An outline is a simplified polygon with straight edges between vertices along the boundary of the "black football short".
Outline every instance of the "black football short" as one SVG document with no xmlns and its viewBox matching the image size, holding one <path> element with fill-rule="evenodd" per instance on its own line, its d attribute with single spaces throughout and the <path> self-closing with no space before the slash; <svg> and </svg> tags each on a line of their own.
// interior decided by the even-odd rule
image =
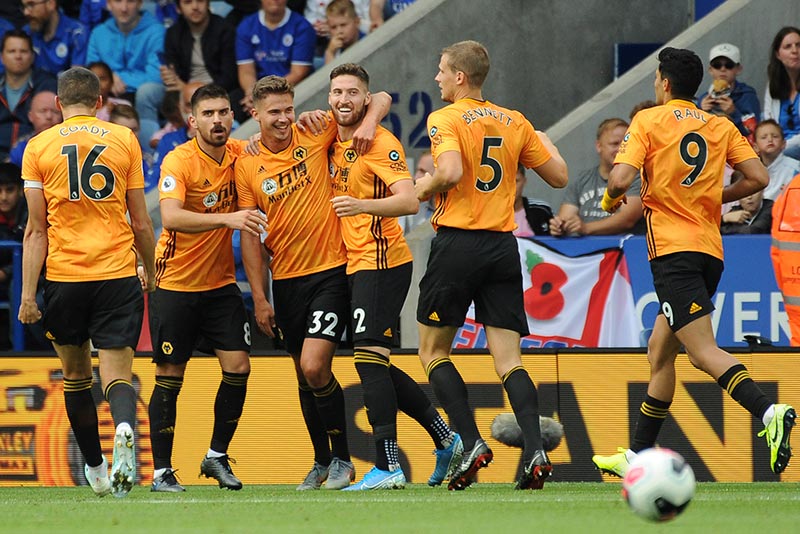
<svg viewBox="0 0 800 534">
<path fill-rule="evenodd" d="M 388 269 L 358 271 L 348 276 L 350 291 L 350 314 L 352 338 L 355 347 L 376 346 L 391 348 L 400 316 L 411 282 L 413 267 L 412 262 Z"/>
<path fill-rule="evenodd" d="M 139 279 L 135 276 L 125 278 L 101 281 L 71 282 L 46 281 L 44 287 L 45 310 L 43 316 L 43 323 L 47 337 L 59 345 L 71 345 L 80 346 L 90 338 L 94 347 L 100 349 L 113 349 L 127 347 L 135 348 L 139 339 L 143 319 L 144 301 Z"/>
<path fill-rule="evenodd" d="M 349 306 L 347 277 L 344 265 L 316 273 L 294 278 L 273 281 L 274 304 L 276 316 L 276 323 L 285 344 L 286 349 L 292 356 L 300 356 L 303 344 L 306 338 L 324 339 L 337 343 L 341 340 L 347 324 Z"/>
<path fill-rule="evenodd" d="M 250 324 L 240 291 L 235 283 L 211 290 L 194 292 L 175 291 L 158 288 L 149 297 L 149 318 L 154 363 L 180 364 L 187 362 L 196 349 L 211 353 L 217 350 L 249 352 L 251 341 Z"/>
<path fill-rule="evenodd" d="M 511 232 L 500 232 L 477 230 L 473 231 L 441 227 L 433 241 L 425 275 L 419 285 L 420 293 L 417 311 L 417 322 L 431 326 L 462 326 L 471 301 L 475 302 L 476 321 L 484 325 L 516 331 L 524 336 L 529 334 L 523 301 L 521 266 L 516 239 Z"/>
<path fill-rule="evenodd" d="M 650 265 L 655 289 L 660 303 L 660 313 L 664 315 L 671 329 L 676 332 L 696 319 L 711 313 L 715 308 L 711 300 L 717 289 L 724 267 L 723 262 L 717 258 L 707 254 L 696 252 L 679 252 L 656 258 L 650 261 Z"/>
</svg>

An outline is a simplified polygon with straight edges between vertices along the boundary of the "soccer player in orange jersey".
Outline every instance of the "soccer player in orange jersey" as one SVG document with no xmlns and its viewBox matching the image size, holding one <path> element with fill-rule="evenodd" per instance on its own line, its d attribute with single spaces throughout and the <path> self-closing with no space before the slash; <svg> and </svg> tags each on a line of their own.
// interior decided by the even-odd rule
<svg viewBox="0 0 800 534">
<path fill-rule="evenodd" d="M 250 323 L 236 280 L 232 244 L 232 231 L 237 230 L 257 236 L 267 225 L 266 218 L 256 210 L 237 211 L 234 171 L 234 163 L 243 150 L 244 142 L 229 139 L 234 117 L 227 90 L 215 85 L 205 85 L 196 89 L 191 97 L 190 127 L 197 132 L 195 138 L 177 147 L 164 158 L 159 185 L 160 205 L 163 228 L 156 250 L 156 289 L 149 301 L 150 328 L 156 372 L 155 385 L 149 408 L 154 468 L 152 491 L 179 492 L 185 490 L 176 480 L 171 463 L 176 417 L 176 405 L 188 361 L 201 340 L 200 350 L 216 353 L 222 373 L 214 407 L 214 426 L 208 453 L 201 463 L 201 474 L 215 478 L 221 488 L 240 490 L 243 483 L 232 473 L 227 452 L 242 413 L 250 370 Z"/>
<path fill-rule="evenodd" d="M 460 437 L 450 429 L 417 383 L 400 369 L 390 363 L 391 345 L 412 278 L 412 256 L 396 217 L 416 213 L 419 205 L 400 141 L 383 127 L 378 127 L 373 145 L 368 152 L 358 154 L 352 147 L 352 134 L 360 126 L 371 98 L 369 91 L 369 75 L 363 67 L 350 63 L 335 67 L 330 74 L 329 104 L 337 125 L 338 135 L 329 153 L 334 192 L 333 207 L 340 220 L 342 233 L 347 252 L 347 271 L 350 295 L 351 324 L 355 366 L 361 379 L 368 418 L 373 430 L 377 464 L 357 483 L 347 490 L 391 489 L 404 487 L 406 478 L 399 464 L 396 421 L 398 407 L 419 422 L 431 436 L 436 447 L 436 468 L 428 482 L 432 486 L 441 484 L 453 466 L 458 465 L 463 450 Z"/>
<path fill-rule="evenodd" d="M 648 253 L 654 284 L 661 308 L 648 343 L 648 358 L 651 369 L 650 381 L 630 447 L 610 456 L 595 456 L 592 461 L 605 473 L 623 476 L 635 453 L 654 445 L 673 398 L 676 384 L 675 360 L 683 345 L 692 364 L 712 376 L 729 395 L 764 423 L 767 442 L 771 450 L 770 468 L 777 474 L 784 470 L 791 455 L 789 437 L 796 418 L 795 409 L 785 404 L 774 404 L 753 381 L 744 365 L 717 346 L 711 322 L 712 300 L 723 270 L 723 254 L 720 230 L 721 204 L 737 200 L 764 188 L 768 181 L 768 173 L 747 141 L 730 120 L 699 110 L 692 99 L 703 77 L 703 65 L 698 56 L 690 50 L 666 48 L 659 53 L 654 83 L 657 106 L 637 113 L 620 147 L 602 203 L 603 209 L 614 212 L 625 199 L 625 192 L 641 168 L 642 200 L 647 228 Z M 723 187 L 723 173 L 726 162 L 743 174 L 743 179 Z"/>
<path fill-rule="evenodd" d="M 95 494 L 125 497 L 137 479 L 134 440 L 137 395 L 132 385 L 132 360 L 143 322 L 143 290 L 152 292 L 155 282 L 154 231 L 145 203 L 141 152 L 135 135 L 127 128 L 96 119 L 95 112 L 103 105 L 98 78 L 89 70 L 77 66 L 60 75 L 56 102 L 65 120 L 32 138 L 24 153 L 22 173 L 29 214 L 23 245 L 23 284 L 19 318 L 22 323 L 33 323 L 43 317 L 35 301 L 37 282 L 46 259 L 44 328 L 62 362 L 66 411 L 77 442 L 86 462 L 84 473 Z M 101 383 L 116 425 L 111 480 L 99 438 L 97 413 L 92 394 L 92 366 L 90 341 L 98 351 Z M 137 255 L 141 265 L 137 279 Z"/>
<path fill-rule="evenodd" d="M 277 327 L 295 364 L 302 412 L 314 447 L 315 463 L 299 490 L 318 489 L 324 481 L 326 489 L 343 489 L 356 477 L 347 442 L 343 391 L 331 370 L 332 357 L 346 325 L 348 314 L 348 292 L 345 268 L 347 260 L 338 220 L 330 201 L 332 196 L 327 155 L 337 131 L 332 120 L 319 136 L 300 130 L 294 122 L 293 86 L 283 77 L 268 76 L 258 80 L 253 89 L 254 117 L 260 124 L 262 150 L 258 156 L 245 156 L 236 162 L 236 182 L 240 209 L 259 209 L 267 215 L 269 231 L 263 243 L 272 257 L 270 265 L 273 280 L 274 310 L 264 294 L 262 244 L 256 236 L 242 233 L 241 245 L 243 262 L 252 290 L 256 323 L 267 335 L 275 336 Z M 392 97 L 382 92 L 375 98 L 354 141 L 357 153 L 369 145 L 377 125 L 389 109 Z"/>
<path fill-rule="evenodd" d="M 541 488 L 552 467 L 542 446 L 536 389 L 521 361 L 519 336 L 529 334 L 523 304 L 522 279 L 517 244 L 512 232 L 516 227 L 514 216 L 515 180 L 518 163 L 535 170 L 551 187 L 564 187 L 567 182 L 567 167 L 554 145 L 521 114 L 483 99 L 481 89 L 489 69 L 489 56 L 485 47 L 474 41 L 463 41 L 442 50 L 437 78 L 443 101 L 452 103 L 428 116 L 428 127 L 436 171 L 417 180 L 415 187 L 420 201 L 437 194 L 437 203 L 431 221 L 437 233 L 432 245 L 426 272 L 421 282 L 417 318 L 420 334 L 420 358 L 436 395 L 463 439 L 464 453 L 462 461 L 450 479 L 449 490 L 462 490 L 471 484 L 478 469 L 489 464 L 493 453 L 481 437 L 469 406 L 465 384 L 450 358 L 450 349 L 457 330 L 463 323 L 471 300 L 475 302 L 476 320 L 484 324 L 489 348 L 524 437 L 524 471 L 517 483 L 518 489 Z"/>
</svg>

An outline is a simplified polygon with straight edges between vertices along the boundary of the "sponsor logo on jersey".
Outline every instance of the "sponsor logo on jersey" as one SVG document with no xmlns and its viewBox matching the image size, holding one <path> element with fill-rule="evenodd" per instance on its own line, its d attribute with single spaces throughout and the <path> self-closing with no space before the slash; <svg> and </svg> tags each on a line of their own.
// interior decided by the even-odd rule
<svg viewBox="0 0 800 534">
<path fill-rule="evenodd" d="M 218 200 L 218 196 L 216 192 L 212 192 L 208 194 L 203 198 L 203 204 L 206 208 L 210 208 L 216 205 Z"/>
<path fill-rule="evenodd" d="M 271 195 L 277 192 L 278 186 L 276 180 L 269 178 L 262 181 L 261 186 L 262 191 L 267 195 Z"/>
</svg>

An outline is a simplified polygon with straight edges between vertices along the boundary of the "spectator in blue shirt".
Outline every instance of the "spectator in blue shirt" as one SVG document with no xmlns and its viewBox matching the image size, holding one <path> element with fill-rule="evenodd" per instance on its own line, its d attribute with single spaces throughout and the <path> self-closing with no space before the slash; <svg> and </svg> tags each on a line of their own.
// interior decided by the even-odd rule
<svg viewBox="0 0 800 534">
<path fill-rule="evenodd" d="M 28 118 L 32 98 L 36 93 L 47 90 L 56 93 L 57 82 L 54 75 L 33 66 L 34 58 L 31 38 L 24 30 L 9 30 L 3 37 L 0 47 L 0 58 L 6 70 L 0 81 L 0 142 L 0 161 L 7 159 L 10 150 L 19 139 L 32 131 L 33 126 Z"/>
<path fill-rule="evenodd" d="M 86 52 L 89 35 L 87 28 L 80 22 L 65 15 L 59 8 L 56 0 L 46 0 L 37 2 L 26 0 L 24 6 L 24 14 L 28 23 L 23 29 L 32 37 L 34 50 L 36 54 L 35 66 L 52 73 L 57 74 L 73 66 L 83 66 L 86 62 Z"/>
<path fill-rule="evenodd" d="M 158 113 L 165 91 L 160 72 L 159 54 L 163 51 L 165 28 L 152 14 L 142 10 L 142 0 L 107 0 L 107 5 L 113 17 L 94 28 L 90 35 L 86 62 L 104 61 L 111 68 L 113 75 L 112 95 L 133 101 L 140 118 L 140 143 L 144 151 L 150 151 L 149 140 L 159 128 Z"/>
<path fill-rule="evenodd" d="M 245 96 L 241 103 L 247 113 L 252 109 L 252 89 L 257 80 L 268 75 L 275 75 L 284 77 L 291 83 L 295 85 L 311 74 L 316 40 L 316 34 L 310 23 L 302 16 L 288 9 L 286 0 L 262 0 L 262 9 L 255 13 L 244 18 L 238 26 L 236 34 L 236 56 L 239 84 Z"/>
</svg>

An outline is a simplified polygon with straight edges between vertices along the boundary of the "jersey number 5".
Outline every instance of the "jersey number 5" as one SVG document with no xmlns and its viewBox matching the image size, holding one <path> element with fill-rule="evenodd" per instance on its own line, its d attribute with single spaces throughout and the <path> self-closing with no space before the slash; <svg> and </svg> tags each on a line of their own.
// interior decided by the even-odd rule
<svg viewBox="0 0 800 534">
<path fill-rule="evenodd" d="M 692 185 L 704 169 L 707 159 L 708 153 L 707 144 L 704 138 L 699 134 L 695 132 L 689 132 L 681 140 L 679 148 L 681 159 L 689 166 L 693 167 L 690 173 L 681 181 L 681 185 L 688 187 Z M 694 144 L 694 151 L 689 149 Z"/>
<path fill-rule="evenodd" d="M 477 177 L 475 187 L 482 192 L 490 192 L 496 189 L 502 181 L 503 175 L 503 169 L 498 160 L 489 155 L 492 148 L 498 148 L 502 147 L 503 141 L 503 137 L 485 137 L 484 140 L 480 164 L 482 166 L 488 166 L 492 173 L 491 178 L 487 181 Z"/>
<path fill-rule="evenodd" d="M 67 157 L 69 194 L 70 201 L 79 201 L 81 197 L 80 190 L 89 198 L 93 200 L 102 200 L 110 196 L 114 192 L 115 178 L 113 171 L 105 165 L 96 163 L 97 158 L 108 147 L 104 145 L 95 145 L 89 152 L 83 162 L 79 163 L 78 145 L 64 145 L 61 154 Z M 101 187 L 97 188 L 92 184 L 94 175 L 100 175 L 103 180 Z"/>
</svg>

